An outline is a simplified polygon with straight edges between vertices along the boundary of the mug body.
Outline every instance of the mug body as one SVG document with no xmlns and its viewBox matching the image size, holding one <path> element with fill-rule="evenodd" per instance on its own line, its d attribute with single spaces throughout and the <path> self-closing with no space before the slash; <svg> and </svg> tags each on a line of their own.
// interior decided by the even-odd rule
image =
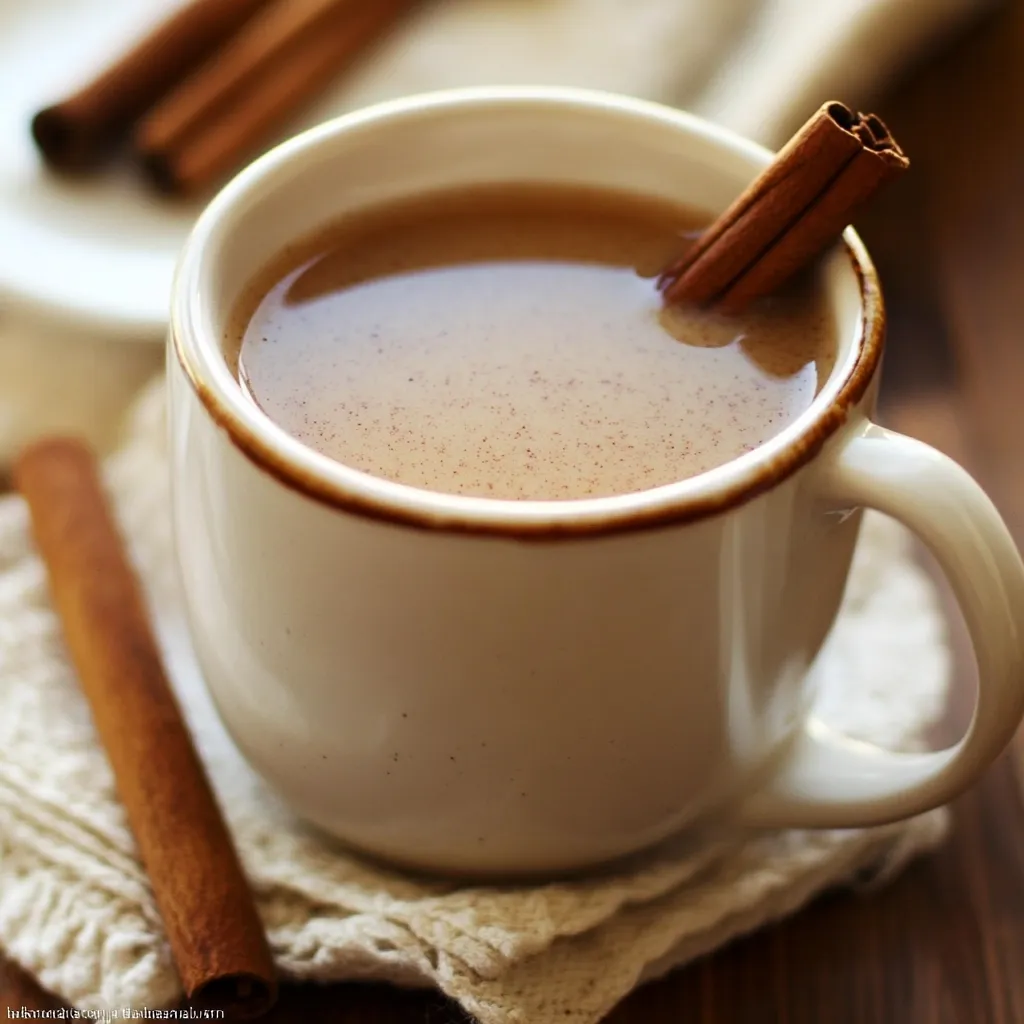
<svg viewBox="0 0 1024 1024">
<path fill-rule="evenodd" d="M 799 727 L 813 694 L 812 665 L 839 607 L 859 520 L 829 511 L 814 486 L 819 454 L 872 409 L 882 315 L 870 265 L 853 235 L 821 268 L 839 341 L 835 369 L 807 414 L 760 449 L 702 476 L 639 494 L 568 502 L 507 502 L 436 494 L 369 477 L 309 451 L 265 418 L 237 387 L 226 339 L 231 312 L 247 284 L 276 253 L 324 225 L 364 206 L 487 181 L 565 182 L 657 195 L 717 213 L 770 157 L 763 150 L 675 111 L 614 97 L 555 89 L 478 89 L 398 101 L 332 122 L 279 147 L 230 184 L 201 218 L 179 267 L 168 353 L 174 518 L 183 589 L 200 664 L 221 716 L 244 755 L 298 813 L 358 849 L 416 868 L 471 874 L 559 872 L 607 861 L 657 842 L 700 816 L 719 813 L 758 787 Z"/>
</svg>

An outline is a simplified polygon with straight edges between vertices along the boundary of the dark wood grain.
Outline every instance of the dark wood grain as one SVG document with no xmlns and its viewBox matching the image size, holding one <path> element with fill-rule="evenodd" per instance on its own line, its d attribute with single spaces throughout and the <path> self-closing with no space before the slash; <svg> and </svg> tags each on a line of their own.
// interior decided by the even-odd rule
<svg viewBox="0 0 1024 1024">
<path fill-rule="evenodd" d="M 937 446 L 968 466 L 990 491 L 1020 541 L 1024 536 L 1024 5 L 1012 4 L 998 10 L 969 34 L 912 72 L 876 105 L 913 159 L 913 171 L 887 194 L 861 227 L 880 267 L 890 303 L 891 325 L 883 403 L 886 422 Z M 947 845 L 885 888 L 866 894 L 839 893 L 820 899 L 802 913 L 634 994 L 611 1016 L 609 1024 L 1013 1024 L 1024 1022 L 1024 802 L 1007 756 L 954 809 L 954 828 Z M 367 986 L 291 986 L 269 1020 L 277 1024 L 456 1024 L 466 1016 L 438 997 Z M 966 723 L 972 698 L 973 668 L 962 627 L 955 622 L 956 689 L 942 738 L 947 741 Z M 14 967 L 0 967 L 0 1003 L 6 1008 L 59 1006 Z"/>
</svg>

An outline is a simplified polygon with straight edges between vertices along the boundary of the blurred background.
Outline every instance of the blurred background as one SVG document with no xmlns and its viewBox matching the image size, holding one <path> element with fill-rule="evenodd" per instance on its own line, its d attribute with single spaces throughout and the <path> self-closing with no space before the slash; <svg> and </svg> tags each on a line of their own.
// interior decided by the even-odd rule
<svg viewBox="0 0 1024 1024">
<path fill-rule="evenodd" d="M 461 85 L 505 83 L 561 84 L 607 89 L 681 106 L 776 148 L 827 98 L 866 108 L 927 55 L 998 14 L 993 0 L 310 0 L 0 0 L 0 396 L 0 465 L 29 437 L 45 429 L 85 429 L 101 446 L 112 443 L 125 401 L 158 366 L 174 259 L 201 204 L 225 177 L 275 141 L 329 116 L 393 96 Z M 123 117 L 121 146 L 106 163 L 46 169 L 28 129 L 39 110 L 69 96 L 109 67 L 166 17 L 197 9 L 200 29 L 224 18 L 238 25 L 206 55 L 210 66 L 226 74 L 231 47 L 277 54 L 253 73 L 205 90 L 211 103 L 182 117 L 183 137 L 157 151 L 138 146 L 131 120 Z M 167 198 L 142 171 L 162 164 L 164 177 L 224 142 L 223 126 L 257 126 L 188 194 Z M 145 77 L 182 47 L 180 39 L 154 47 L 122 81 L 93 91 L 108 108 L 143 100 Z M 139 123 L 189 86 L 185 73 L 137 111 Z M 927 161 L 930 136 L 909 147 L 915 160 Z M 80 103 L 74 116 L 80 125 L 96 119 Z M 923 173 L 914 173 L 912 189 L 923 188 Z M 162 127 L 177 118 L 163 109 Z"/>
<path fill-rule="evenodd" d="M 890 326 L 882 405 L 883 421 L 946 452 L 969 469 L 991 494 L 1020 545 L 1024 537 L 1024 6 L 1011 0 L 638 0 L 438 0 L 403 24 L 298 117 L 307 121 L 387 95 L 475 81 L 554 81 L 615 89 L 688 106 L 774 147 L 825 99 L 838 99 L 879 112 L 912 160 L 912 170 L 880 198 L 858 226 L 878 264 L 888 302 Z M 788 1022 L 792 1024 L 1015 1024 L 1024 1018 L 1024 742 L 955 806 L 955 829 L 947 846 L 868 901 L 845 895 L 820 901 L 806 913 L 637 994 L 614 1016 L 614 1021 Z M 127 244 L 111 225 L 134 224 L 128 254 L 156 243 L 172 256 L 198 205 L 165 206 L 116 173 L 98 183 L 57 182 L 43 171 L 27 140 L 27 114 L 75 77 L 68 62 L 33 75 L 34 89 L 5 87 L 30 53 L 39 64 L 47 35 L 26 11 L 85 19 L 103 2 L 0 0 L 0 132 L 0 246 L 9 250 L 32 216 L 33 246 L 60 245 L 73 233 L 86 253 L 93 229 L 104 252 Z M 160 370 L 160 333 L 148 320 L 137 340 L 66 303 L 56 316 L 12 292 L 0 257 L 0 458 L 31 432 L 70 424 L 110 444 L 119 411 L 145 379 Z M 321 990 L 303 995 L 308 1020 L 457 1020 L 440 1002 L 390 992 L 360 991 L 340 1019 Z M 957 667 L 952 706 L 938 738 L 947 741 L 964 729 L 974 695 L 969 644 L 953 616 Z M 26 979 L 9 969 L 0 978 L 0 1004 L 50 1006 Z M 95 208 L 105 211 L 96 229 L 84 226 Z M 93 39 L 89 61 L 110 44 Z M 136 22 L 146 5 L 126 4 Z M 103 276 L 102 260 L 88 271 Z"/>
</svg>

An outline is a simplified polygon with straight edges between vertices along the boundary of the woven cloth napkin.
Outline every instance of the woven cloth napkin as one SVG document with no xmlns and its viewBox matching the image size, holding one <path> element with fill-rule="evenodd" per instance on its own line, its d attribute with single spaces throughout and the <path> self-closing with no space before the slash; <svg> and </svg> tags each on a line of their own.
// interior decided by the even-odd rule
<svg viewBox="0 0 1024 1024">
<path fill-rule="evenodd" d="M 686 107 L 776 148 L 827 98 L 866 105 L 887 79 L 939 37 L 952 31 L 993 0 L 435 0 L 400 28 L 353 77 L 349 77 L 312 112 L 315 120 L 374 101 L 436 88 L 493 83 L 558 84 L 602 88 Z M 0 309 L 0 465 L 28 437 L 46 430 L 75 428 L 105 446 L 115 434 L 118 419 L 148 366 L 156 370 L 159 354 L 101 338 L 54 336 L 52 330 Z"/>
<path fill-rule="evenodd" d="M 707 831 L 691 833 L 610 872 L 560 883 L 517 887 L 472 887 L 413 879 L 363 862 L 302 826 L 252 775 L 221 728 L 194 666 L 181 616 L 171 552 L 162 386 L 157 381 L 139 400 L 128 422 L 124 446 L 106 463 L 106 479 L 149 597 L 176 689 L 233 831 L 279 966 L 285 975 L 299 979 L 385 979 L 399 984 L 437 986 L 485 1024 L 590 1024 L 597 1021 L 637 984 L 798 907 L 825 887 L 886 877 L 943 836 L 944 811 L 871 831 L 776 832 L 745 837 Z M 67 660 L 42 565 L 32 547 L 26 507 L 12 494 L 0 501 L 0 946 L 47 987 L 82 1008 L 159 1007 L 179 997 L 180 989 L 155 906 L 83 698 Z M 907 554 L 905 534 L 889 520 L 868 516 L 865 522 L 840 620 L 823 656 L 819 716 L 850 735 L 895 748 L 914 749 L 943 706 L 949 666 L 944 623 L 930 582 Z"/>
</svg>

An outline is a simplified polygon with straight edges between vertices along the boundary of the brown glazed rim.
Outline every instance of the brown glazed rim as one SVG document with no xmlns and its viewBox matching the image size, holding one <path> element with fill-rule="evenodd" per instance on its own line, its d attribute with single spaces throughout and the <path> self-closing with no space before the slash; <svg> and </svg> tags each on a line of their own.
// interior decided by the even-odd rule
<svg viewBox="0 0 1024 1024">
<path fill-rule="evenodd" d="M 537 540 L 608 535 L 689 522 L 723 513 L 778 485 L 814 458 L 863 397 L 879 365 L 885 333 L 885 312 L 877 274 L 861 240 L 851 228 L 844 233 L 842 245 L 859 282 L 861 309 L 853 358 L 835 372 L 810 408 L 789 429 L 748 454 L 698 476 L 646 491 L 611 497 L 556 501 L 517 501 L 450 495 L 387 481 L 347 467 L 302 445 L 257 409 L 227 372 L 203 367 L 182 337 L 183 330 L 196 331 L 198 317 L 189 315 L 189 298 L 194 298 L 196 253 L 205 237 L 237 198 L 249 198 L 265 178 L 287 178 L 287 166 L 295 157 L 345 129 L 371 127 L 374 120 L 445 111 L 450 105 L 531 103 L 582 106 L 674 124 L 764 163 L 771 157 L 765 149 L 688 114 L 643 101 L 577 89 L 503 87 L 453 90 L 393 101 L 321 125 L 276 148 L 240 174 L 216 198 L 198 222 L 177 270 L 170 334 L 173 353 L 206 411 L 251 464 L 289 489 L 329 507 L 366 518 L 426 530 Z M 842 373 L 837 391 L 822 403 Z M 216 338 L 206 340 L 214 345 L 223 364 Z"/>
</svg>

